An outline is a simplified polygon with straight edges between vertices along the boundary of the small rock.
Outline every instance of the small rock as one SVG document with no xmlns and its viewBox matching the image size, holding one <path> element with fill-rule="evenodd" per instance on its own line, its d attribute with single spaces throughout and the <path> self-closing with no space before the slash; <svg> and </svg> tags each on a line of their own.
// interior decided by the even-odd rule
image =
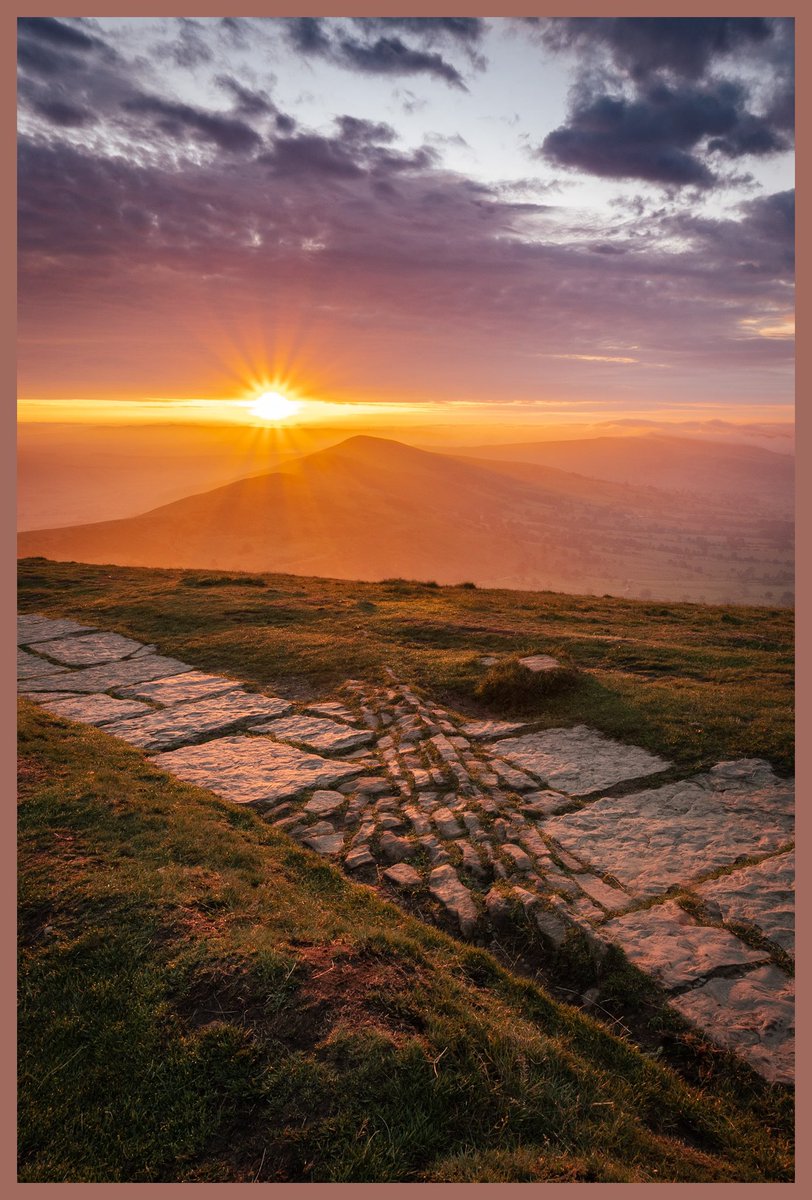
<svg viewBox="0 0 812 1200">
<path fill-rule="evenodd" d="M 405 863 L 399 863 L 383 871 L 383 877 L 398 886 L 407 889 L 418 888 L 421 884 L 421 880 L 419 875 L 412 867 Z"/>
<path fill-rule="evenodd" d="M 382 857 L 389 863 L 397 863 L 414 853 L 414 847 L 411 842 L 386 830 L 380 837 L 379 844 Z"/>
<path fill-rule="evenodd" d="M 345 801 L 345 796 L 336 791 L 326 790 L 315 791 L 311 798 L 305 805 L 303 811 L 306 813 L 321 816 L 329 816 L 335 813 Z"/>
<path fill-rule="evenodd" d="M 507 843 L 501 846 L 502 852 L 508 856 L 513 862 L 517 870 L 524 872 L 528 872 L 532 870 L 532 863 L 528 855 L 517 845 L 511 843 Z"/>
<path fill-rule="evenodd" d="M 448 808 L 439 808 L 433 814 L 433 819 L 441 835 L 446 838 L 454 838 L 459 836 L 463 833 L 463 829 L 457 820 Z"/>
<path fill-rule="evenodd" d="M 358 870 L 364 867 L 375 865 L 375 861 L 368 849 L 364 846 L 359 846 L 348 853 L 344 861 L 345 868 L 349 870 Z"/>
<path fill-rule="evenodd" d="M 429 889 L 432 894 L 458 922 L 463 936 L 470 936 L 475 929 L 478 919 L 478 913 L 470 892 L 460 881 L 451 864 L 445 864 L 432 869 L 429 880 Z"/>
</svg>

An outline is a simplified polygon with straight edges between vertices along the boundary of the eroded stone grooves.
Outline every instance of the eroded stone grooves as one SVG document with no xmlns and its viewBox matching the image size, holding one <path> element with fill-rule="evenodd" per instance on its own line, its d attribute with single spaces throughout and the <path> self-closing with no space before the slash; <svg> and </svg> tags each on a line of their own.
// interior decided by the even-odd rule
<svg viewBox="0 0 812 1200">
<path fill-rule="evenodd" d="M 243 690 L 239 681 L 207 674 L 132 640 L 61 618 L 24 615 L 18 619 L 19 690 L 57 716 L 91 723 L 152 754 L 158 766 L 239 804 L 248 804 L 293 838 L 338 863 L 353 877 L 398 897 L 420 899 L 420 909 L 457 933 L 486 944 L 526 914 L 545 940 L 560 945 L 573 929 L 581 929 L 597 958 L 611 942 L 671 993 L 673 1006 L 719 1045 L 736 1052 L 770 1080 L 789 1082 L 793 1077 L 793 980 L 782 967 L 793 950 L 793 787 L 760 759 L 723 763 L 689 779 L 656 785 L 656 776 L 672 765 L 638 747 L 622 745 L 586 727 L 539 731 L 514 722 L 467 721 L 424 698 L 390 672 L 381 687 L 349 679 L 336 696 L 306 705 Z M 631 789 L 623 796 L 600 795 L 621 782 Z"/>
</svg>

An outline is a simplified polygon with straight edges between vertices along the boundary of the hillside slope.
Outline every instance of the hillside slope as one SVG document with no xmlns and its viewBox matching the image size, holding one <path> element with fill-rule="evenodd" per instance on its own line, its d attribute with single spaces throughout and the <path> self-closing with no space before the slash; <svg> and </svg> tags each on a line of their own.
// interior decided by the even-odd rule
<svg viewBox="0 0 812 1200">
<path fill-rule="evenodd" d="M 132 565 L 282 571 L 347 578 L 432 577 L 445 584 L 467 578 L 487 586 L 541 587 L 567 591 L 601 591 L 690 599 L 760 601 L 791 596 L 791 527 L 786 524 L 741 522 L 738 507 L 722 503 L 715 509 L 694 497 L 680 498 L 661 490 L 586 479 L 554 468 L 479 461 L 419 450 L 390 440 L 360 436 L 287 464 L 282 469 L 168 504 L 136 518 L 20 534 L 19 554 Z"/>
<path fill-rule="evenodd" d="M 668 1034 L 690 1082 L 528 981 L 507 973 L 485 950 L 462 946 L 347 879 L 253 815 L 165 776 L 141 755 L 101 732 L 56 720 L 23 703 L 20 730 L 20 1179 L 24 1182 L 237 1182 L 762 1181 L 791 1179 L 791 1099 L 673 1029 Z"/>
<path fill-rule="evenodd" d="M 653 433 L 630 437 L 606 437 L 456 448 L 453 452 L 459 456 L 536 464 L 618 483 L 629 483 L 677 492 L 743 501 L 748 508 L 783 517 L 793 511 L 794 457 L 755 446 L 732 442 L 720 443 Z"/>
</svg>

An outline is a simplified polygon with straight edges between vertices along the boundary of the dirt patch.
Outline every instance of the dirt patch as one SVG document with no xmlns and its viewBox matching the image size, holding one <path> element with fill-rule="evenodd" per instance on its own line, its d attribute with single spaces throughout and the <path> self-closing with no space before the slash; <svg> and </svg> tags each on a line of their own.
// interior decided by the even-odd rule
<svg viewBox="0 0 812 1200">
<path fill-rule="evenodd" d="M 297 947 L 290 970 L 271 981 L 258 979 L 250 961 L 231 959 L 209 960 L 175 1003 L 175 1007 L 193 1028 L 217 1021 L 235 1022 L 282 1043 L 291 1051 L 312 1051 L 340 1025 L 355 1032 L 376 1030 L 397 1043 L 420 1035 L 420 1022 L 395 1001 L 414 987 L 416 972 L 339 943 Z"/>
</svg>

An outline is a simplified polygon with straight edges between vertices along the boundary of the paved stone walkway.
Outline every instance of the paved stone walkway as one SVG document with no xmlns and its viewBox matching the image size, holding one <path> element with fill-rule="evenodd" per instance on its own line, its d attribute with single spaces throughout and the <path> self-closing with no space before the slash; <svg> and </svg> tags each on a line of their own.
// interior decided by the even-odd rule
<svg viewBox="0 0 812 1200">
<path fill-rule="evenodd" d="M 794 1018 L 792 978 L 784 968 L 794 949 L 793 786 L 756 758 L 718 764 L 706 773 L 676 782 L 656 782 L 672 765 L 640 748 L 618 743 L 584 726 L 538 732 L 516 722 L 466 720 L 431 703 L 393 676 L 384 687 L 348 680 L 336 696 L 308 706 L 246 690 L 235 680 L 204 673 L 133 640 L 67 620 L 25 614 L 18 618 L 19 691 L 55 715 L 92 724 L 150 753 L 159 767 L 239 804 L 249 804 L 294 839 L 337 862 L 351 876 L 395 896 L 417 898 L 443 925 L 486 944 L 526 915 L 549 943 L 560 945 L 574 927 L 583 931 L 597 957 L 611 942 L 666 989 L 674 1007 L 713 1041 L 741 1056 L 770 1081 L 793 1080 Z"/>
</svg>

